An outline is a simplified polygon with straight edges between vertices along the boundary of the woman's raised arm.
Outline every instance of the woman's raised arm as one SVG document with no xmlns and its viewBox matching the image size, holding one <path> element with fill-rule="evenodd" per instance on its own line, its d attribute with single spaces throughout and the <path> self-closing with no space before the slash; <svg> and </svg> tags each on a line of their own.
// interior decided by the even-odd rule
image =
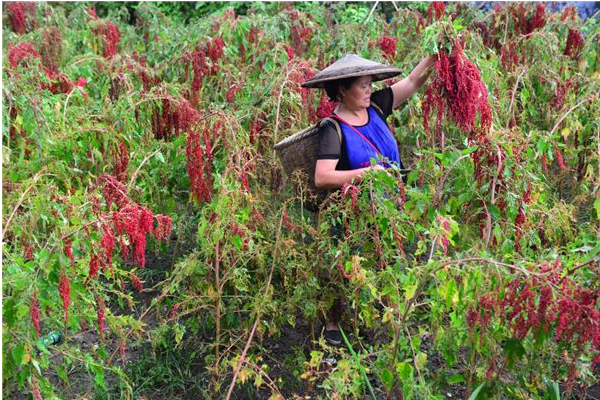
<svg viewBox="0 0 600 400">
<path fill-rule="evenodd" d="M 419 63 L 407 77 L 391 86 L 393 93 L 393 108 L 397 108 L 400 104 L 406 100 L 422 87 L 429 77 L 430 71 L 426 71 L 435 63 L 435 56 L 427 56 Z"/>
</svg>

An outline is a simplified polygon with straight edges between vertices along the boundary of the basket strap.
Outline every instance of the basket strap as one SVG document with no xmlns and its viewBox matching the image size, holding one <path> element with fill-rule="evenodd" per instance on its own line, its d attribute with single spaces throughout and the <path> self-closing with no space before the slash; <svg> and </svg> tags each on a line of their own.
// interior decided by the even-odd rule
<svg viewBox="0 0 600 400">
<path fill-rule="evenodd" d="M 369 104 L 379 112 L 379 114 L 383 115 L 383 112 L 381 108 L 376 104 L 372 102 Z"/>
<path fill-rule="evenodd" d="M 377 154 L 382 155 L 382 154 L 377 147 L 356 128 L 337 115 L 332 115 L 332 117 L 339 120 L 347 125 L 351 128 L 366 142 L 375 150 Z"/>
</svg>

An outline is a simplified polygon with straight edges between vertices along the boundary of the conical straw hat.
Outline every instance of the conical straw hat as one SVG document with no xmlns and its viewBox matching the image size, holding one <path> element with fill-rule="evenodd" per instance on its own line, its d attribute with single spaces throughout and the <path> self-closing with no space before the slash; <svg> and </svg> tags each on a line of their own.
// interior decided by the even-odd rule
<svg viewBox="0 0 600 400">
<path fill-rule="evenodd" d="M 312 88 L 323 87 L 325 82 L 341 79 L 371 75 L 374 81 L 384 80 L 400 74 L 401 70 L 392 66 L 380 64 L 380 63 L 365 59 L 354 54 L 350 54 L 337 61 L 312 77 L 303 83 L 301 87 Z"/>
</svg>

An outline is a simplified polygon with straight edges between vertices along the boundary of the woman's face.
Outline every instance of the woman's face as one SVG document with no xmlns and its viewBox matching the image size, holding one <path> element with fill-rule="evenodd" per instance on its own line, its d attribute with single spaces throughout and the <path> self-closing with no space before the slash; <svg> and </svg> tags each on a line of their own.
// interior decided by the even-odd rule
<svg viewBox="0 0 600 400">
<path fill-rule="evenodd" d="M 340 91 L 342 102 L 347 106 L 353 108 L 363 107 L 365 108 L 369 107 L 372 88 L 372 76 L 363 76 L 354 81 L 349 90 L 341 86 Z"/>
</svg>

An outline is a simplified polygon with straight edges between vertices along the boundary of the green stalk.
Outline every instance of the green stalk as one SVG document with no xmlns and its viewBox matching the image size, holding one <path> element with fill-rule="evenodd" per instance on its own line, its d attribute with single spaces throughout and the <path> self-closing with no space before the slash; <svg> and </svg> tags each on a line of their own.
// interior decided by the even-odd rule
<svg viewBox="0 0 600 400">
<path fill-rule="evenodd" d="M 340 332 L 343 339 L 346 345 L 353 357 L 356 365 L 360 372 L 361 376 L 363 380 L 366 384 L 369 390 L 372 400 L 378 400 L 371 385 L 366 374 L 366 372 L 352 346 L 349 342 L 341 327 L 340 328 Z"/>
</svg>

